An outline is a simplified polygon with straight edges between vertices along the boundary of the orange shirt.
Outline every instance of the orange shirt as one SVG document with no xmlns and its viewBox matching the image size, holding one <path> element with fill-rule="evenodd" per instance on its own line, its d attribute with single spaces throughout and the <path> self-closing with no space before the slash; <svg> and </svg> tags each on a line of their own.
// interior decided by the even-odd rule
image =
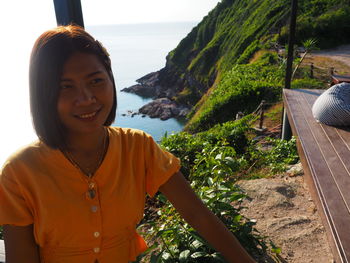
<svg viewBox="0 0 350 263">
<path fill-rule="evenodd" d="M 142 220 L 146 194 L 153 196 L 158 190 L 159 186 L 166 182 L 180 167 L 180 161 L 169 153 L 162 150 L 153 140 L 150 136 L 141 131 L 114 127 L 108 127 L 110 141 L 106 156 L 98 170 L 90 180 L 68 161 L 61 151 L 52 149 L 39 141 L 21 150 L 14 155 L 5 163 L 0 175 L 0 225 L 8 224 L 19 226 L 34 224 L 34 232 L 35 240 L 40 247 L 41 263 L 79 263 L 83 262 L 116 263 L 124 263 L 135 260 L 137 255 L 144 251 L 147 247 L 143 239 L 135 232 L 136 224 Z M 92 200 L 87 194 L 89 186 L 95 189 L 96 195 Z"/>
</svg>

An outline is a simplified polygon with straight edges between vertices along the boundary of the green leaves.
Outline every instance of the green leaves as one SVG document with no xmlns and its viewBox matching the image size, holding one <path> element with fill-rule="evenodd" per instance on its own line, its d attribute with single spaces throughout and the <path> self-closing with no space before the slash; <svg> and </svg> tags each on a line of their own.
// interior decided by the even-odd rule
<svg viewBox="0 0 350 263">
<path fill-rule="evenodd" d="M 260 169 L 264 168 L 267 169 L 264 173 L 268 175 L 271 174 L 285 171 L 288 165 L 295 164 L 299 159 L 296 146 L 296 139 L 294 136 L 290 141 L 268 138 L 267 136 L 263 147 L 254 143 L 250 146 L 247 155 L 249 155 L 249 159 L 254 163 L 255 168 Z"/>
<path fill-rule="evenodd" d="M 186 250 L 182 251 L 179 255 L 179 261 L 182 262 L 188 262 L 188 260 L 191 254 L 191 251 L 189 250 Z"/>
<path fill-rule="evenodd" d="M 162 138 L 162 147 L 180 157 L 182 164 L 185 168 L 185 174 L 197 194 L 212 212 L 218 216 L 231 232 L 235 234 L 245 248 L 254 254 L 259 255 L 271 248 L 273 253 L 278 254 L 281 250 L 267 243 L 267 239 L 259 234 L 254 228 L 256 222 L 243 217 L 240 212 L 239 202 L 247 197 L 235 184 L 236 180 L 241 179 L 240 175 L 246 171 L 250 172 L 253 163 L 259 169 L 268 169 L 268 171 L 283 170 L 287 164 L 295 162 L 298 158 L 295 145 L 295 138 L 288 142 L 274 139 L 266 139 L 266 143 L 270 146 L 264 150 L 257 144 L 247 138 L 247 134 L 251 132 L 251 123 L 255 120 L 253 116 L 247 116 L 240 120 L 216 125 L 209 130 L 194 135 L 184 132 Z M 159 205 L 157 221 L 149 221 L 140 226 L 143 230 L 148 228 L 147 239 L 152 240 L 157 244 L 144 256 L 149 258 L 151 262 L 173 263 L 184 262 L 193 263 L 210 262 L 224 262 L 223 258 L 190 226 L 179 216 L 175 210 L 162 194 L 157 196 Z"/>
<path fill-rule="evenodd" d="M 281 92 L 284 75 L 283 69 L 276 64 L 278 60 L 276 55 L 271 53 L 265 53 L 256 63 L 245 65 L 236 65 L 223 74 L 219 84 L 215 87 L 210 95 L 201 106 L 197 113 L 189 122 L 186 126 L 186 129 L 192 132 L 197 132 L 209 129 L 218 123 L 234 119 L 237 112 L 241 111 L 247 114 L 253 112 L 263 98 L 268 101 L 276 101 L 279 97 Z"/>
</svg>

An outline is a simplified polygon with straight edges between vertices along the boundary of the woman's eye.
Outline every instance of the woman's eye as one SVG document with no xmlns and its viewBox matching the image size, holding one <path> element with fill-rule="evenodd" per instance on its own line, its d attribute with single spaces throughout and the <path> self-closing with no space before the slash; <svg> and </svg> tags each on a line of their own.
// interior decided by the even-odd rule
<svg viewBox="0 0 350 263">
<path fill-rule="evenodd" d="M 100 84 L 105 80 L 101 78 L 96 78 L 92 80 L 91 83 L 92 85 L 96 85 Z"/>
<path fill-rule="evenodd" d="M 60 87 L 60 89 L 68 89 L 72 88 L 72 85 L 66 84 L 61 84 Z"/>
</svg>

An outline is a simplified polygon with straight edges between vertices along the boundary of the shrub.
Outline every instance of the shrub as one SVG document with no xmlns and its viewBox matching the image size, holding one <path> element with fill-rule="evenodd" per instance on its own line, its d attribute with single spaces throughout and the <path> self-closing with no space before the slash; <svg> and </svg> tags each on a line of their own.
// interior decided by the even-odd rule
<svg viewBox="0 0 350 263">
<path fill-rule="evenodd" d="M 185 130 L 192 132 L 197 132 L 206 130 L 219 123 L 234 119 L 238 111 L 242 111 L 246 114 L 252 113 L 263 99 L 269 102 L 276 101 L 280 96 L 284 76 L 283 69 L 277 65 L 277 56 L 271 53 L 267 53 L 254 63 L 246 65 L 237 65 L 224 75 L 220 82 L 207 99 L 201 106 L 197 112 L 187 124 Z"/>
<path fill-rule="evenodd" d="M 292 89 L 322 89 L 326 88 L 326 84 L 319 80 L 315 79 L 305 78 L 307 79 L 297 79 L 292 81 L 291 85 Z"/>
<path fill-rule="evenodd" d="M 252 115 L 248 115 L 240 120 L 218 124 L 209 130 L 192 135 L 184 132 L 162 138 L 161 146 L 179 156 L 188 173 L 187 177 L 192 187 L 198 195 L 205 203 L 224 223 L 250 253 L 255 256 L 268 253 L 280 253 L 280 249 L 275 247 L 273 243 L 269 243 L 267 238 L 260 235 L 254 228 L 255 222 L 241 216 L 239 206 L 233 206 L 232 203 L 239 203 L 245 196 L 234 184 L 246 170 L 248 174 L 253 163 L 256 169 L 267 169 L 271 172 L 280 172 L 285 170 L 288 164 L 294 164 L 298 159 L 294 138 L 290 141 L 282 141 L 275 139 L 265 139 L 270 148 L 263 150 L 256 141 L 249 140 L 247 136 L 251 131 L 251 126 L 255 119 Z M 146 220 L 139 228 L 144 231 L 147 238 L 153 240 L 154 244 L 149 251 L 139 258 L 148 257 L 150 262 L 224 262 L 222 257 L 216 252 L 211 247 L 194 229 L 181 219 L 175 210 L 162 194 L 156 198 L 161 205 L 158 211 L 158 218 Z"/>
</svg>

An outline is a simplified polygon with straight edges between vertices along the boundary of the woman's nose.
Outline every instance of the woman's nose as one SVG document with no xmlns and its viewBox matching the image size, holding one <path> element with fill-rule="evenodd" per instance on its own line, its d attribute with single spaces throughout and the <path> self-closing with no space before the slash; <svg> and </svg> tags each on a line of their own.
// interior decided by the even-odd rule
<svg viewBox="0 0 350 263">
<path fill-rule="evenodd" d="M 93 93 L 90 89 L 86 87 L 83 87 L 79 89 L 78 95 L 76 99 L 76 103 L 79 105 L 88 105 L 96 102 L 96 99 Z"/>
</svg>

